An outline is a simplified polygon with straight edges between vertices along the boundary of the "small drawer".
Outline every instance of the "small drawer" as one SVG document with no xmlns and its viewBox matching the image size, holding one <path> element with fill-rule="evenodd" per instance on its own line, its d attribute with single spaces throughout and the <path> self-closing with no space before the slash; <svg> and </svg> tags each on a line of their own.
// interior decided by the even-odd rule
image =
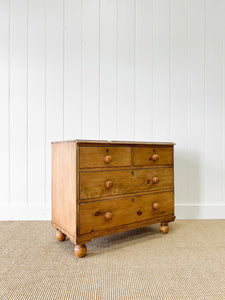
<svg viewBox="0 0 225 300">
<path fill-rule="evenodd" d="M 79 213 L 80 215 L 80 235 L 85 234 L 123 225 L 168 215 L 174 215 L 173 192 L 162 192 L 164 193 L 151 194 L 143 195 L 111 200 L 105 200 L 93 202 L 85 203 L 81 203 L 79 207 L 80 209 Z"/>
<path fill-rule="evenodd" d="M 135 147 L 134 150 L 134 166 L 146 166 L 165 165 L 169 165 L 173 164 L 173 148 L 171 147 L 162 148 L 158 147 Z"/>
<path fill-rule="evenodd" d="M 151 168 L 147 169 L 141 168 L 143 169 L 127 170 L 100 171 L 84 172 L 80 172 L 80 200 L 95 198 L 127 194 L 140 193 L 145 192 L 149 192 L 153 190 L 166 189 L 173 188 L 173 168 Z"/>
<path fill-rule="evenodd" d="M 122 167 L 131 166 L 131 148 L 129 147 L 101 147 L 103 146 L 95 147 L 91 147 L 81 146 L 80 149 L 80 168 L 99 168 L 118 167 Z"/>
</svg>

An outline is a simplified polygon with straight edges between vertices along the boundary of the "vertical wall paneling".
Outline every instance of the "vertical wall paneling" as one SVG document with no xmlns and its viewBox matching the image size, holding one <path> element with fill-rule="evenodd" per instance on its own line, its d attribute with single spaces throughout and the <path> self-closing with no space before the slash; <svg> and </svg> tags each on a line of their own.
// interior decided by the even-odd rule
<svg viewBox="0 0 225 300">
<path fill-rule="evenodd" d="M 222 127 L 222 177 L 222 188 L 221 186 L 222 199 L 224 198 L 225 192 L 225 154 L 224 156 L 225 150 L 225 17 L 223 17 L 222 32 L 222 93 L 221 97 L 222 105 L 222 123 L 221 121 Z M 225 2 L 223 2 L 223 6 L 222 11 L 224 11 L 225 13 Z"/>
<path fill-rule="evenodd" d="M 100 111 L 99 102 L 99 71 L 100 73 L 99 64 L 100 60 L 99 59 L 100 52 L 99 51 L 99 30 L 100 32 L 99 23 L 99 0 L 83 0 L 82 4 L 82 43 L 83 41 L 82 50 L 82 137 L 86 139 L 95 139 L 99 138 L 100 129 L 99 126 L 99 109 Z"/>
<path fill-rule="evenodd" d="M 73 0 L 65 0 L 64 13 L 64 139 L 69 140 L 77 138 L 81 138 L 81 70 L 81 57 L 82 59 L 81 50 L 82 45 L 81 30 L 81 16 L 82 0 L 75 1 Z"/>
<path fill-rule="evenodd" d="M 153 140 L 153 130 L 154 126 L 153 121 L 153 42 L 153 0 L 141 0 L 136 2 L 136 11 L 135 46 L 135 103 L 138 103 L 135 106 L 135 137 L 138 137 L 139 140 Z"/>
<path fill-rule="evenodd" d="M 188 178 L 187 176 L 188 158 L 186 154 L 188 149 L 188 115 L 189 111 L 188 102 L 189 98 L 188 91 L 189 80 L 188 73 L 188 46 L 189 48 L 188 39 L 188 9 L 187 0 L 175 0 L 171 2 L 171 137 L 177 144 L 176 149 L 175 173 L 177 202 L 183 202 L 185 203 L 189 201 L 187 185 Z"/>
<path fill-rule="evenodd" d="M 124 0 L 120 0 L 118 3 L 118 107 L 117 111 L 118 115 L 118 140 L 130 140 L 134 139 L 134 131 L 135 125 L 134 112 L 135 98 L 134 100 L 135 88 L 134 74 L 135 56 L 135 44 L 134 46 L 135 38 L 135 9 L 134 11 L 136 1 Z"/>
<path fill-rule="evenodd" d="M 163 140 L 168 141 L 170 138 L 170 0 L 154 0 L 153 5 L 153 12 L 154 16 L 153 21 L 153 41 L 154 39 L 153 48 L 153 63 L 154 61 L 153 70 L 153 99 L 154 103 L 153 112 L 153 128 L 154 132 L 153 138 L 160 141 Z"/>
<path fill-rule="evenodd" d="M 30 0 L 28 8 L 28 201 L 29 205 L 43 206 L 45 202 L 45 126 L 45 50 L 45 1 L 43 0 L 38 1 L 34 0 Z"/>
<path fill-rule="evenodd" d="M 63 119 L 64 115 L 63 94 L 63 63 L 64 59 L 63 46 L 63 40 L 64 4 L 62 0 L 46 0 L 46 203 L 49 207 L 51 200 L 51 141 L 59 140 L 63 140 Z"/>
<path fill-rule="evenodd" d="M 9 58 L 10 54 L 9 47 L 9 13 L 10 9 L 8 1 L 0 1 L 0 38 L 1 42 L 0 61 L 0 80 L 1 84 L 0 93 L 0 117 L 1 139 L 2 143 L 0 149 L 0 183 L 0 205 L 9 205 L 9 154 Z"/>
<path fill-rule="evenodd" d="M 27 205 L 27 128 L 27 52 L 27 0 L 23 0 L 19 1 L 15 0 L 11 0 L 10 3 L 10 204 L 13 206 L 22 206 Z"/>
<path fill-rule="evenodd" d="M 0 159 L 0 219 L 49 219 L 51 202 L 51 141 L 68 140 L 79 138 L 90 139 L 164 141 L 175 141 L 175 176 L 176 214 L 178 218 L 224 218 L 225 198 L 225 0 L 19 0 L 0 0 L 0 120 L 1 136 Z"/>
<path fill-rule="evenodd" d="M 204 186 L 204 145 L 205 139 L 204 135 L 205 131 L 205 123 L 204 114 L 205 108 L 204 73 L 205 51 L 205 0 L 198 1 L 192 0 L 189 2 L 188 11 L 189 13 L 188 18 L 189 30 L 188 39 L 189 43 L 188 50 L 189 48 L 188 59 L 189 63 L 188 67 L 189 77 L 189 84 L 188 88 L 189 92 L 189 103 L 188 126 L 189 130 L 188 141 L 189 148 L 188 155 L 188 181 L 189 199 L 192 203 L 199 204 L 200 199 L 205 198 L 204 191 L 199 189 L 200 186 Z"/>
<path fill-rule="evenodd" d="M 206 203 L 215 203 L 215 201 L 221 201 L 221 183 L 222 185 L 221 176 L 221 171 L 222 163 L 221 159 L 222 155 L 221 151 L 222 147 L 221 140 L 221 115 L 222 83 L 221 77 L 222 71 L 222 66 L 221 62 L 222 58 L 222 32 L 224 23 L 223 22 L 224 15 L 222 14 L 223 10 L 223 0 L 218 0 L 215 6 L 215 1 L 207 0 L 206 3 L 206 53 L 205 76 L 205 102 L 206 106 L 205 143 L 205 147 L 206 151 L 205 156 L 205 188 L 207 188 L 207 193 L 205 199 Z"/>
<path fill-rule="evenodd" d="M 100 139 L 116 139 L 117 127 L 117 119 L 116 115 L 117 111 L 117 1 L 113 0 L 104 0 L 100 2 L 100 69 Z"/>
</svg>

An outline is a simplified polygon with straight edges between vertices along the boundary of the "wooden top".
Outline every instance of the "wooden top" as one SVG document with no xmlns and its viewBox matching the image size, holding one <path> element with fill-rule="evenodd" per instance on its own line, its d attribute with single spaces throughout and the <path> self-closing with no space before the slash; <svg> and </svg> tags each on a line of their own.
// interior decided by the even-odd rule
<svg viewBox="0 0 225 300">
<path fill-rule="evenodd" d="M 116 141 L 98 140 L 89 140 L 75 139 L 77 140 L 60 141 L 56 141 L 51 143 L 61 143 L 65 142 L 69 143 L 86 144 L 99 144 L 116 145 L 171 145 L 169 146 L 174 145 L 176 144 L 172 142 L 151 142 L 133 141 Z"/>
</svg>

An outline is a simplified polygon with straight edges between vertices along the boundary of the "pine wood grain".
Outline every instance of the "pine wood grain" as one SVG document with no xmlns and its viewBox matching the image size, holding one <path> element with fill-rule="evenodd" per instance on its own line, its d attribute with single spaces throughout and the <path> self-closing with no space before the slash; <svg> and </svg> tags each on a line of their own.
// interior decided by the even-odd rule
<svg viewBox="0 0 225 300">
<path fill-rule="evenodd" d="M 120 195 L 141 192 L 146 192 L 165 188 L 169 188 L 173 187 L 173 168 L 158 168 L 156 169 L 152 168 L 150 169 L 137 169 L 133 171 L 128 170 L 116 171 L 89 172 L 80 172 L 80 199 L 87 199 L 99 197 L 108 197 L 114 195 Z M 113 184 L 111 188 L 107 188 L 105 185 L 107 181 L 112 181 Z M 153 180 L 154 176 L 159 178 L 159 182 L 154 184 Z"/>
<path fill-rule="evenodd" d="M 146 166 L 165 165 L 169 165 L 173 164 L 173 148 L 171 147 L 164 148 L 154 147 L 144 147 L 146 148 L 140 147 L 134 147 L 134 166 Z"/>
<path fill-rule="evenodd" d="M 100 167 L 105 168 L 112 167 L 116 167 L 131 166 L 131 148 L 129 147 L 87 147 L 81 146 L 80 149 L 80 168 L 93 168 Z"/>
<path fill-rule="evenodd" d="M 77 244 L 84 244 L 90 242 L 91 240 L 92 239 L 104 236 L 121 232 L 128 230 L 130 230 L 141 227 L 151 225 L 151 224 L 162 223 L 167 222 L 165 223 L 173 222 L 175 219 L 174 213 L 170 215 L 167 215 L 141 221 L 127 224 L 124 224 L 117 227 L 107 228 L 100 230 L 96 232 L 92 232 L 87 234 L 77 236 L 76 241 Z"/>
<path fill-rule="evenodd" d="M 161 193 L 149 195 L 135 196 L 126 198 L 111 200 L 107 200 L 85 203 L 80 204 L 80 234 L 95 232 L 103 229 L 110 228 L 122 225 L 145 220 L 157 217 L 174 213 L 173 192 L 164 192 L 166 193 Z M 154 209 L 154 203 L 158 203 L 159 207 L 158 209 Z M 112 216 L 108 219 L 109 212 Z"/>
<path fill-rule="evenodd" d="M 62 143 L 60 144 L 52 144 L 52 222 L 56 224 L 70 234 L 75 237 L 75 229 L 76 219 L 75 215 L 76 191 L 76 172 L 75 147 L 74 143 Z"/>
</svg>

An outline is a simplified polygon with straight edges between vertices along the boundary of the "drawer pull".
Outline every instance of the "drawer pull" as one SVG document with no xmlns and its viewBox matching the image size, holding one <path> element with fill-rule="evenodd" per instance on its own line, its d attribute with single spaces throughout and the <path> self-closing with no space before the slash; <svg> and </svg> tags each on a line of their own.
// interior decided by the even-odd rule
<svg viewBox="0 0 225 300">
<path fill-rule="evenodd" d="M 112 161 L 112 156 L 108 155 L 106 155 L 104 159 L 104 162 L 107 163 L 113 162 Z"/>
<path fill-rule="evenodd" d="M 155 175 L 152 179 L 152 183 L 154 184 L 158 184 L 159 182 L 159 178 L 156 176 Z"/>
<path fill-rule="evenodd" d="M 154 153 L 150 159 L 150 160 L 155 161 L 159 160 L 160 156 L 159 158 L 159 154 L 155 153 Z"/>
<path fill-rule="evenodd" d="M 143 213 L 141 211 L 137 211 L 137 215 L 141 215 Z"/>
<path fill-rule="evenodd" d="M 110 180 L 105 182 L 105 187 L 108 189 L 112 188 L 113 184 L 114 183 Z"/>
<path fill-rule="evenodd" d="M 108 211 L 105 213 L 105 219 L 108 221 L 112 219 L 112 212 Z"/>
<path fill-rule="evenodd" d="M 152 206 L 154 210 L 158 210 L 160 208 L 160 204 L 158 202 L 154 202 Z"/>
</svg>

